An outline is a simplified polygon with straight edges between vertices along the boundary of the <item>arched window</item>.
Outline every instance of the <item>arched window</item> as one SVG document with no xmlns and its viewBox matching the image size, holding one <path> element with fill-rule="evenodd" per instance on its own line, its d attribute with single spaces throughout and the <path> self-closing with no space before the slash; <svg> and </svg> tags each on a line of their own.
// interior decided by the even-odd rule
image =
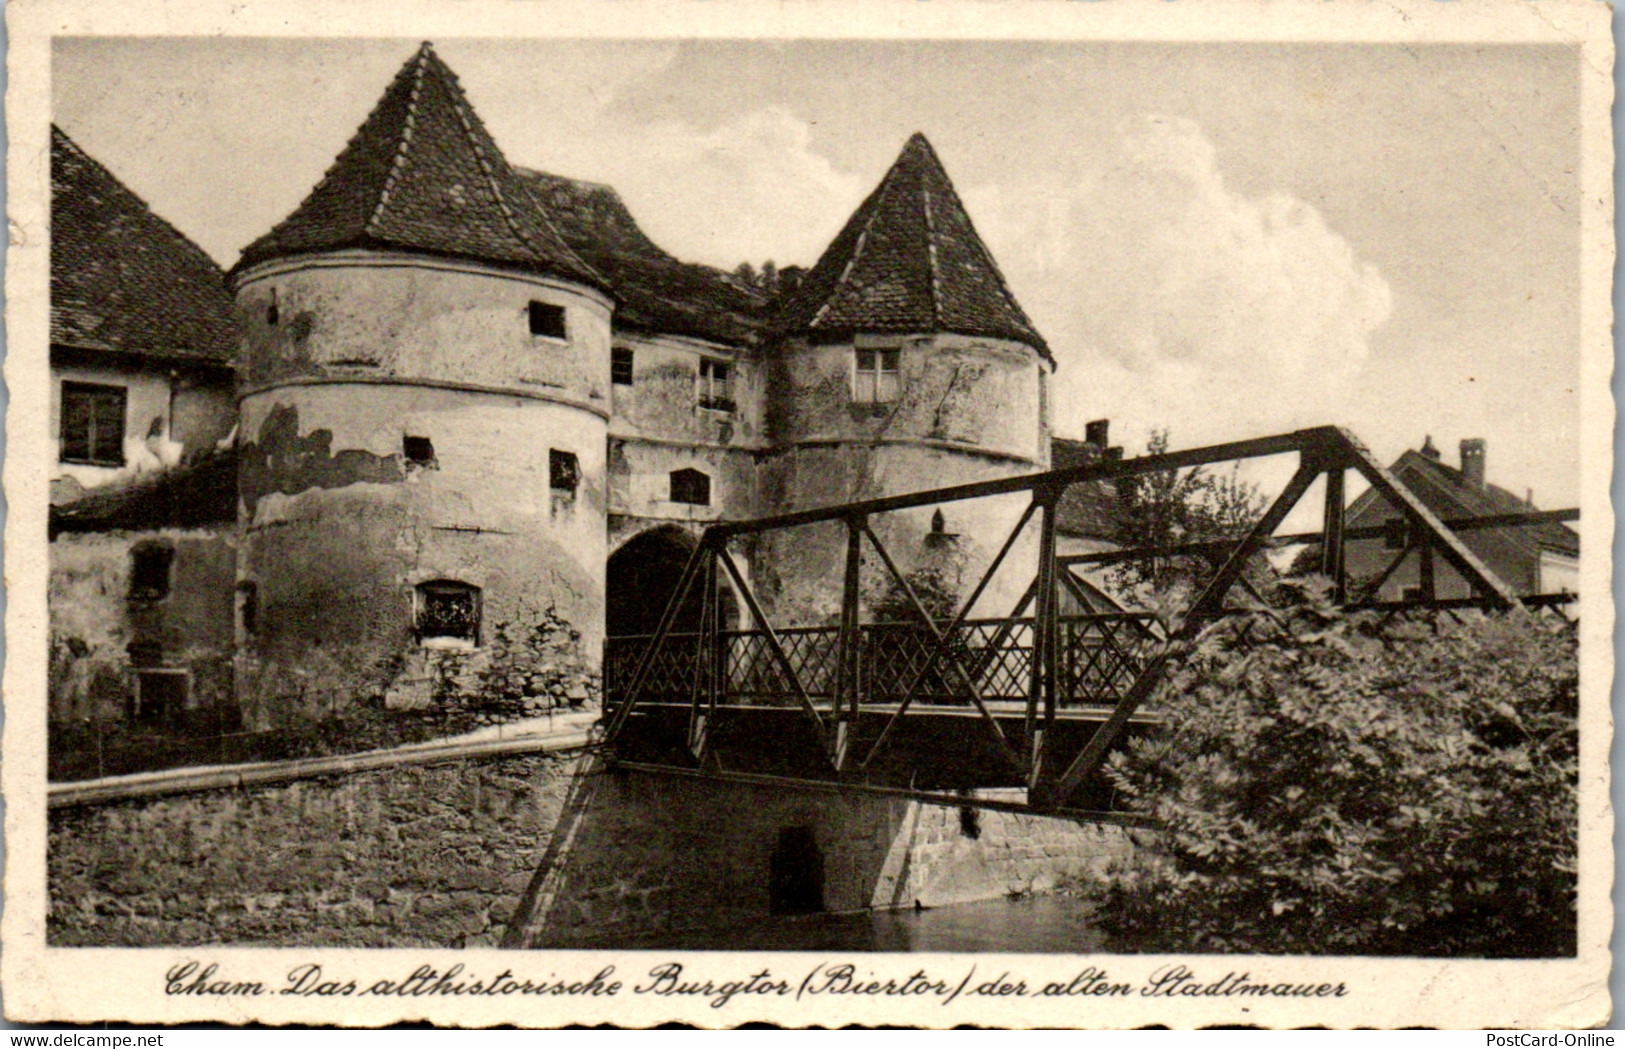
<svg viewBox="0 0 1625 1049">
<path fill-rule="evenodd" d="M 479 588 L 455 580 L 436 580 L 419 584 L 416 593 L 416 634 L 420 643 L 427 647 L 458 648 L 472 648 L 478 644 L 481 613 L 481 593 Z"/>
<path fill-rule="evenodd" d="M 670 472 L 670 501 L 675 502 L 703 506 L 710 506 L 710 478 L 703 472 L 690 467 Z"/>
</svg>

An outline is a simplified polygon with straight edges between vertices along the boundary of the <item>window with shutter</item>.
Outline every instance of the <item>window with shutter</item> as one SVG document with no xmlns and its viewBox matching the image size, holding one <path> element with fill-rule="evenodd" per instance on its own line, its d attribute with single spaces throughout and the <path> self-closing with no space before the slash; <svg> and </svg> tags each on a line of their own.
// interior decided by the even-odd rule
<svg viewBox="0 0 1625 1049">
<path fill-rule="evenodd" d="M 71 382 L 62 384 L 60 440 L 61 438 L 61 461 L 104 466 L 123 466 L 125 462 L 123 447 L 126 409 L 126 391 L 123 387 Z"/>
</svg>

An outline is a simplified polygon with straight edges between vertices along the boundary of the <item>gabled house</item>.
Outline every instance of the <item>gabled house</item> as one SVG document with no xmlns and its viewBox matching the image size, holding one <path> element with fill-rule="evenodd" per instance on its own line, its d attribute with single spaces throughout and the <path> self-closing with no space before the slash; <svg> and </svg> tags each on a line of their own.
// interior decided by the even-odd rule
<svg viewBox="0 0 1625 1049">
<path fill-rule="evenodd" d="M 1538 523 L 1460 530 L 1457 536 L 1495 573 L 1521 596 L 1578 592 L 1579 535 L 1561 522 L 1543 521 Z M 1392 472 L 1441 520 L 1536 513 L 1531 494 L 1523 498 L 1486 480 L 1486 442 L 1481 439 L 1461 440 L 1459 466 L 1446 465 L 1429 436 L 1420 450 L 1406 450 L 1391 467 Z M 1386 527 L 1383 537 L 1352 539 L 1346 545 L 1345 561 L 1352 591 L 1375 584 L 1410 539 L 1399 512 L 1372 488 L 1353 501 L 1346 513 L 1346 528 Z M 1427 599 L 1426 576 L 1431 572 L 1434 597 L 1445 600 L 1472 597 L 1470 587 L 1442 557 L 1432 557 L 1428 566 L 1420 550 L 1411 550 L 1368 599 L 1386 601 Z"/>
<path fill-rule="evenodd" d="M 232 606 L 235 565 L 236 463 L 228 441 L 236 422 L 233 358 L 238 333 L 221 268 L 55 126 L 51 154 L 50 346 L 52 430 L 60 449 L 51 482 L 51 718 L 71 722 L 126 715 L 143 722 L 171 722 L 200 709 L 231 709 Z"/>
<path fill-rule="evenodd" d="M 52 484 L 53 503 L 70 501 L 86 491 L 173 466 L 223 440 L 235 425 L 233 357 L 236 339 L 232 302 L 220 267 L 57 128 L 53 126 L 51 160 L 50 350 L 52 427 L 60 448 Z"/>
</svg>

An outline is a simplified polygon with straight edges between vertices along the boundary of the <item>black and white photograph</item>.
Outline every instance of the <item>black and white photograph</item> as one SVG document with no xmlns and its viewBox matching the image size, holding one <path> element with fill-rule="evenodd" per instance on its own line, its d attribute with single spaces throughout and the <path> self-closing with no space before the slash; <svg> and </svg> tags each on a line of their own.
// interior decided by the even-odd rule
<svg viewBox="0 0 1625 1049">
<path fill-rule="evenodd" d="M 37 0 L 10 11 L 6 705 L 6 1016 L 17 1020 L 378 1024 L 777 1024 L 1590 1027 L 1609 1020 L 1612 373 L 1612 51 L 1606 6 L 1569 1 L 1340 10 L 1306 4 L 446 5 L 412 9 L 195 4 L 148 15 Z"/>
</svg>

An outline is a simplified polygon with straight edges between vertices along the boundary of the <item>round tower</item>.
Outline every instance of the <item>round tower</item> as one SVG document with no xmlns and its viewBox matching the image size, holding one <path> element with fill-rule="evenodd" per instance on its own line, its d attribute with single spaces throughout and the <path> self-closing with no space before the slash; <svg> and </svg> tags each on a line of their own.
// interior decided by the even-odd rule
<svg viewBox="0 0 1625 1049">
<path fill-rule="evenodd" d="M 420 706 L 460 692 L 497 690 L 544 705 L 596 695 L 604 616 L 606 422 L 609 416 L 611 299 L 600 276 L 569 249 L 480 122 L 450 71 L 426 43 L 404 67 L 325 176 L 296 211 L 246 250 L 232 273 L 244 342 L 239 364 L 239 695 L 248 720 L 262 729 L 325 713 L 380 693 L 394 706 Z"/>
<path fill-rule="evenodd" d="M 1034 472 L 1048 467 L 1050 433 L 1047 381 L 1055 366 L 1046 345 L 1016 301 L 926 138 L 915 133 L 886 175 L 777 312 L 769 360 L 769 435 L 777 451 L 763 467 L 773 512 L 786 512 Z M 964 598 L 1020 516 L 1027 500 L 1017 495 L 884 515 L 871 522 L 901 566 Z M 825 622 L 839 606 L 844 528 L 802 529 L 757 558 L 784 621 Z M 977 614 L 1007 615 L 1028 581 L 991 586 Z M 887 600 L 882 576 L 864 594 L 871 608 Z"/>
</svg>

